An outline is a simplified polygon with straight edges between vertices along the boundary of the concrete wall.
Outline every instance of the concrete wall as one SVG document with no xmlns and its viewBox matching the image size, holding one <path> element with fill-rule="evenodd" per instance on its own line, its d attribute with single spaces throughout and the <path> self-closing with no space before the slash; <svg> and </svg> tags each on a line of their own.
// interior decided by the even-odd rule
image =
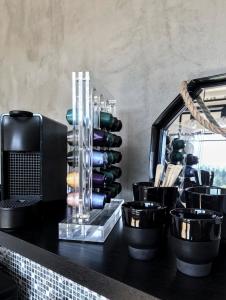
<svg viewBox="0 0 226 300">
<path fill-rule="evenodd" d="M 189 1 L 175 0 L 73 0 L 0 0 L 0 111 L 4 112 L 13 109 L 24 109 L 38 112 L 64 122 L 66 109 L 71 105 L 71 72 L 79 70 L 91 70 L 95 78 L 102 83 L 114 97 L 118 99 L 118 113 L 124 124 L 122 133 L 124 138 L 122 150 L 124 156 L 122 165 L 124 172 L 123 178 L 124 194 L 130 200 L 129 192 L 133 181 L 148 179 L 148 159 L 151 124 L 165 107 L 177 95 L 180 80 L 226 72 L 226 20 L 225 16 L 226 0 L 193 0 Z"/>
</svg>

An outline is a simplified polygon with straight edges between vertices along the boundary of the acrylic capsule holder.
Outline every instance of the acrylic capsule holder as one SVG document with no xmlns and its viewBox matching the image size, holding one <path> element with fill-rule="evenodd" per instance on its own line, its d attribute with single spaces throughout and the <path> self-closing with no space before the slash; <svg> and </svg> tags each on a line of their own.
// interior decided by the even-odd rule
<svg viewBox="0 0 226 300">
<path fill-rule="evenodd" d="M 71 126 L 70 147 L 69 151 L 70 155 L 70 166 L 68 166 L 68 173 L 70 177 L 67 181 L 70 181 L 68 187 L 68 197 L 70 197 L 70 202 L 74 205 L 68 205 L 66 218 L 59 223 L 59 239 L 66 240 L 82 241 L 103 243 L 121 216 L 121 206 L 124 201 L 121 199 L 111 199 L 101 208 L 94 206 L 94 198 L 97 197 L 100 189 L 93 186 L 93 171 L 100 172 L 99 166 L 93 166 L 93 152 L 108 150 L 93 146 L 93 134 L 94 128 L 100 128 L 100 116 L 101 112 L 115 114 L 115 110 L 116 100 L 111 100 L 104 98 L 102 94 L 98 95 L 90 76 L 90 72 L 72 72 L 72 108 L 70 112 L 70 123 L 67 117 L 67 119 Z"/>
</svg>

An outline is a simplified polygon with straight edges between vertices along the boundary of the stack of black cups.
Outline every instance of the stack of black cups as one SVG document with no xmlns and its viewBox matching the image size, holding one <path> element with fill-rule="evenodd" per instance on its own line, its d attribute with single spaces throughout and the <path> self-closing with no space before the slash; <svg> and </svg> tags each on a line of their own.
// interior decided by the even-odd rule
<svg viewBox="0 0 226 300">
<path fill-rule="evenodd" d="M 153 259 L 156 255 L 161 245 L 162 238 L 166 240 L 168 236 L 168 229 L 170 229 L 170 244 L 176 257 L 176 264 L 179 271 L 189 276 L 198 277 L 207 276 L 211 271 L 212 263 L 218 254 L 221 237 L 221 230 L 223 219 L 223 214 L 226 210 L 226 190 L 216 188 L 198 187 L 187 190 L 185 194 L 186 198 L 187 208 L 176 208 L 178 193 L 177 187 L 154 187 L 152 182 L 137 182 L 133 186 L 134 201 L 125 203 L 122 207 L 122 212 L 125 237 L 127 241 L 129 253 L 132 258 L 143 260 Z"/>
</svg>

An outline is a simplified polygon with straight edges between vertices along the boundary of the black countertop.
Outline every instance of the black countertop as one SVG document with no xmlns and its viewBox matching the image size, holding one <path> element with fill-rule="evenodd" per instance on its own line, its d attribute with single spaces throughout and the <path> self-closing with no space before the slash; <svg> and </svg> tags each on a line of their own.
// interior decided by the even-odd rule
<svg viewBox="0 0 226 300">
<path fill-rule="evenodd" d="M 210 276 L 203 278 L 192 278 L 177 272 L 175 264 L 175 259 L 167 243 L 163 247 L 162 251 L 153 261 L 145 262 L 134 260 L 128 256 L 127 247 L 123 238 L 122 223 L 120 219 L 104 244 L 81 243 L 58 240 L 58 222 L 63 216 L 51 218 L 43 218 L 41 223 L 38 226 L 22 230 L 7 232 L 0 231 L 0 244 L 59 273 L 100 294 L 111 299 L 144 299 L 156 297 L 162 299 L 219 299 L 226 299 L 226 245 L 222 242 L 219 256 L 215 262 Z"/>
</svg>

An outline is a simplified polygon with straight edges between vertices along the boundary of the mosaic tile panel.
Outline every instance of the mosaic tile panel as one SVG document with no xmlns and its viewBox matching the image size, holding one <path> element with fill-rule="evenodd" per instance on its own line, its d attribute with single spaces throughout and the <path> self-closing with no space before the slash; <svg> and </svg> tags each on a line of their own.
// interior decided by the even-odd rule
<svg viewBox="0 0 226 300">
<path fill-rule="evenodd" d="M 10 274 L 17 284 L 19 289 L 19 299 L 40 300 L 103 300 L 108 299 L 64 277 L 44 267 L 39 264 L 32 261 L 4 247 L 0 247 L 0 263 L 7 268 L 4 269 Z"/>
</svg>

